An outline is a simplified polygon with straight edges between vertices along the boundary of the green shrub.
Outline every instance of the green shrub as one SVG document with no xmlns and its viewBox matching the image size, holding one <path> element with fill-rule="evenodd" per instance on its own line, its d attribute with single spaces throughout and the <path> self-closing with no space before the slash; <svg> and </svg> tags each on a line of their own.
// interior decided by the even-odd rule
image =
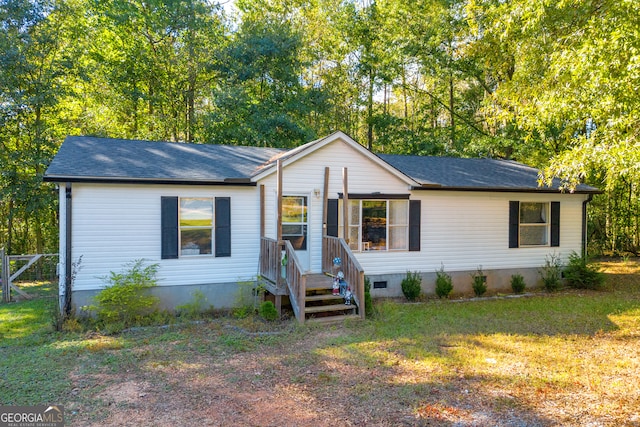
<svg viewBox="0 0 640 427">
<path fill-rule="evenodd" d="M 365 276 L 364 283 L 364 295 L 365 299 L 364 303 L 365 307 L 365 316 L 368 317 L 373 316 L 374 312 L 374 311 L 371 294 L 370 289 L 371 291 L 371 282 L 369 278 Z"/>
<path fill-rule="evenodd" d="M 259 304 L 260 294 L 263 290 L 261 285 L 259 285 L 257 281 L 252 278 L 245 280 L 239 280 L 237 283 L 237 288 L 235 298 L 235 307 L 232 312 L 234 317 L 240 319 L 245 318 L 256 313 Z"/>
<path fill-rule="evenodd" d="M 487 290 L 486 280 L 486 276 L 483 272 L 481 266 L 479 266 L 476 273 L 472 274 L 472 287 L 475 295 L 478 297 L 482 296 Z"/>
<path fill-rule="evenodd" d="M 515 274 L 511 276 L 511 286 L 514 293 L 517 294 L 524 292 L 526 286 L 524 278 L 521 274 Z"/>
<path fill-rule="evenodd" d="M 159 298 L 148 293 L 149 290 L 157 285 L 156 274 L 158 270 L 158 264 L 151 264 L 144 267 L 144 260 L 140 259 L 133 262 L 125 264 L 121 273 L 111 272 L 109 276 L 102 279 L 107 283 L 107 287 L 98 293 L 94 298 L 94 304 L 88 307 L 89 311 L 95 312 L 98 322 L 108 330 L 112 332 L 116 332 L 134 324 L 139 324 L 143 318 L 156 310 Z"/>
<path fill-rule="evenodd" d="M 453 289 L 452 280 L 451 276 L 445 272 L 443 263 L 440 270 L 436 272 L 436 284 L 435 291 L 436 295 L 440 298 L 448 298 Z"/>
<path fill-rule="evenodd" d="M 550 254 L 545 257 L 545 264 L 539 271 L 545 289 L 550 292 L 558 290 L 561 284 L 562 267 L 562 263 L 559 256 L 555 254 Z"/>
<path fill-rule="evenodd" d="M 605 277 L 596 265 L 589 263 L 587 259 L 574 252 L 569 256 L 568 263 L 564 270 L 564 276 L 568 286 L 580 289 L 600 289 L 604 283 Z"/>
<path fill-rule="evenodd" d="M 421 275 L 417 272 L 407 272 L 406 277 L 402 280 L 401 285 L 402 291 L 405 297 L 410 301 L 414 301 L 420 296 L 421 290 Z"/>
<path fill-rule="evenodd" d="M 259 313 L 262 318 L 268 321 L 273 321 L 279 318 L 277 309 L 272 301 L 265 301 L 260 304 L 259 309 Z"/>
<path fill-rule="evenodd" d="M 206 312 L 212 312 L 214 307 L 210 304 L 208 304 L 208 300 L 204 293 L 200 290 L 195 290 L 192 294 L 193 297 L 191 301 L 182 305 L 176 306 L 176 314 L 181 317 L 194 320 L 203 318 Z"/>
</svg>

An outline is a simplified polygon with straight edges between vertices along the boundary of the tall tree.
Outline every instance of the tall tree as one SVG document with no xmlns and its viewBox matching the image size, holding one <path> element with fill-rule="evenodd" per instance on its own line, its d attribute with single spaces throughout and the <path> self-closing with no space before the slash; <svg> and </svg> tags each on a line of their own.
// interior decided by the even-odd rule
<svg viewBox="0 0 640 427">
<path fill-rule="evenodd" d="M 309 125 L 311 116 L 324 110 L 323 102 L 318 102 L 320 94 L 317 89 L 304 81 L 303 74 L 305 65 L 302 54 L 302 37 L 290 18 L 295 11 L 261 5 L 260 7 L 250 2 L 238 2 L 243 14 L 242 23 L 234 34 L 224 54 L 220 71 L 224 78 L 224 84 L 220 87 L 214 87 L 213 99 L 214 107 L 208 118 L 207 139 L 213 142 L 267 146 L 292 147 L 307 141 L 315 136 L 315 132 Z"/>
<path fill-rule="evenodd" d="M 96 72 L 90 84 L 95 90 L 91 108 L 101 109 L 90 114 L 98 119 L 93 132 L 115 136 L 184 141 L 201 140 L 206 96 L 216 77 L 214 67 L 220 46 L 224 45 L 225 29 L 220 7 L 204 0 L 178 0 L 124 1 L 104 2 L 93 0 L 91 13 L 99 32 L 90 49 L 89 62 Z"/>
<path fill-rule="evenodd" d="M 47 248 L 55 251 L 55 192 L 51 185 L 42 184 L 42 176 L 66 129 L 63 110 L 61 105 L 69 93 L 76 75 L 74 69 L 78 55 L 77 46 L 74 42 L 82 38 L 82 21 L 78 19 L 78 3 L 73 1 L 59 3 L 52 1 L 3 0 L 0 4 L 0 63 L 3 71 L 0 75 L 0 160 L 2 164 L 1 210 L 4 223 L 0 237 L 9 252 L 37 251 L 41 253 Z"/>
</svg>

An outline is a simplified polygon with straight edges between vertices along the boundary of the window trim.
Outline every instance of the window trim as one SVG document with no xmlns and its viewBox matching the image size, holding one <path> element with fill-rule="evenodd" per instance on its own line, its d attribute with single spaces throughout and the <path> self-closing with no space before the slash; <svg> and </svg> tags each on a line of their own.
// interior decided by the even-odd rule
<svg viewBox="0 0 640 427">
<path fill-rule="evenodd" d="M 178 197 L 178 254 L 179 258 L 188 257 L 209 257 L 214 256 L 215 250 L 215 218 L 216 220 L 215 211 L 215 198 L 211 197 Z M 184 226 L 181 224 L 182 216 L 182 200 L 197 200 L 195 199 L 203 200 L 207 200 L 211 202 L 211 226 Z M 210 243 L 210 253 L 187 254 L 183 254 L 182 239 L 182 234 L 183 230 L 210 230 L 211 234 Z"/>
</svg>

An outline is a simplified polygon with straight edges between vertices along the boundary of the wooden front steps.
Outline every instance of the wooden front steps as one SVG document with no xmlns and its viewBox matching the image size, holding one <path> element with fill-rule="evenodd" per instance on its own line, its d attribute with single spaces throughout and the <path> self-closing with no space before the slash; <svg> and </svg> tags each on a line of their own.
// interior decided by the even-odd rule
<svg viewBox="0 0 640 427">
<path fill-rule="evenodd" d="M 305 320 L 308 321 L 327 323 L 338 322 L 350 318 L 360 318 L 356 313 L 357 307 L 352 299 L 352 305 L 344 305 L 344 298 L 340 296 L 336 296 L 332 294 L 333 277 L 322 274 L 306 275 Z"/>
</svg>

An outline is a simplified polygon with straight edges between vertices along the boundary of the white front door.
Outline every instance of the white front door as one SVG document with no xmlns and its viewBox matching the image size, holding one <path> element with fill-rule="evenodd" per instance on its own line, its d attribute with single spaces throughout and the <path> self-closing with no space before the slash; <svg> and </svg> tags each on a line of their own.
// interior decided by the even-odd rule
<svg viewBox="0 0 640 427">
<path fill-rule="evenodd" d="M 308 233 L 308 224 L 309 218 L 308 211 L 309 201 L 307 196 L 289 195 L 284 195 L 282 203 L 282 238 L 291 242 L 294 249 L 304 271 L 308 271 L 310 267 L 310 257 Z"/>
</svg>

